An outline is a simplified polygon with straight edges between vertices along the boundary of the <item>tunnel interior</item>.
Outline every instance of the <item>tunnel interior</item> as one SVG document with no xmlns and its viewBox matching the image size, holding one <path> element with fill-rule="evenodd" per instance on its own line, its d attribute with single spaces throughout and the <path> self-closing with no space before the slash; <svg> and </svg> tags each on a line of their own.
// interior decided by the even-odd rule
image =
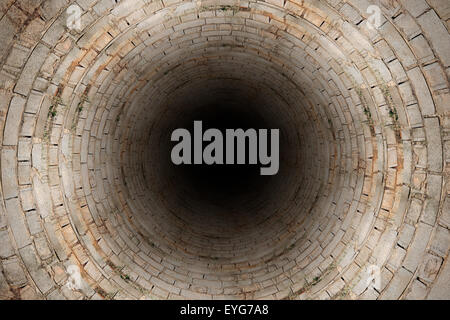
<svg viewBox="0 0 450 320">
<path fill-rule="evenodd" d="M 0 299 L 449 299 L 450 275 L 448 252 L 450 244 L 450 206 L 448 180 L 450 157 L 450 33 L 450 3 L 446 0 L 268 0 L 264 1 L 224 0 L 185 1 L 147 0 L 0 0 L 0 129 L 1 153 L 0 226 Z M 274 175 L 260 175 L 261 164 L 209 165 L 205 164 L 175 165 L 171 160 L 173 130 L 186 127 L 193 135 L 194 121 L 202 121 L 203 129 L 279 129 L 279 171 Z"/>
</svg>

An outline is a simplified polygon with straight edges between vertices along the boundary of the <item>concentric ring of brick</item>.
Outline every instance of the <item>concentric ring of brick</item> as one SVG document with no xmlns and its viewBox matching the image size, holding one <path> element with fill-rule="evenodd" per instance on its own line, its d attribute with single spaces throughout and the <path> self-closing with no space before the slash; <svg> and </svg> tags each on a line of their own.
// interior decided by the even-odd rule
<svg viewBox="0 0 450 320">
<path fill-rule="evenodd" d="M 450 6 L 447 0 L 313 1 L 265 1 L 35 0 L 0 0 L 0 130 L 1 150 L 0 233 L 0 299 L 404 299 L 449 298 L 450 271 L 448 262 L 450 215 L 448 179 L 450 156 L 449 126 Z M 195 202 L 183 208 L 170 190 L 176 181 L 162 181 L 154 162 L 162 157 L 157 147 L 162 138 L 152 131 L 170 106 L 175 111 L 212 93 L 220 97 L 230 90 L 255 96 L 266 106 L 265 112 L 298 133 L 289 139 L 290 152 L 289 174 L 278 180 L 268 193 L 244 204 L 249 212 L 258 210 L 258 216 L 244 216 L 238 226 L 218 215 L 205 219 L 208 209 Z M 67 29 L 67 9 L 74 4 L 83 10 L 81 31 Z M 383 14 L 380 28 L 369 25 L 368 5 L 377 5 Z M 370 280 L 374 270 L 381 275 L 380 284 L 373 286 Z"/>
</svg>

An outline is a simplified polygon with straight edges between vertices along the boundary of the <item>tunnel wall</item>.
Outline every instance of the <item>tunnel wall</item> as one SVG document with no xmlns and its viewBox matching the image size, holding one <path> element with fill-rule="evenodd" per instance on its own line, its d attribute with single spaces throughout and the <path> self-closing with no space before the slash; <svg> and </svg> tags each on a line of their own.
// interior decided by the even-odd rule
<svg viewBox="0 0 450 320">
<path fill-rule="evenodd" d="M 450 5 L 446 0 L 209 1 L 89 0 L 0 0 L 0 114 L 1 166 L 0 215 L 0 299 L 435 299 L 450 298 L 449 244 L 450 208 L 448 177 L 450 157 L 449 127 Z M 220 215 L 204 217 L 210 208 L 200 202 L 182 203 L 174 195 L 176 180 L 172 181 L 155 165 L 161 140 L 155 132 L 168 107 L 179 108 L 201 102 L 209 93 L 236 91 L 242 99 L 259 97 L 267 115 L 290 128 L 287 172 L 279 177 L 264 195 L 242 203 L 247 212 L 258 211 L 258 216 L 243 215 L 237 224 Z M 67 28 L 67 8 L 75 3 L 83 10 L 81 30 Z M 382 11 L 380 28 L 369 27 L 367 7 L 375 3 Z M 370 280 L 374 273 L 381 281 L 373 287 Z"/>
</svg>

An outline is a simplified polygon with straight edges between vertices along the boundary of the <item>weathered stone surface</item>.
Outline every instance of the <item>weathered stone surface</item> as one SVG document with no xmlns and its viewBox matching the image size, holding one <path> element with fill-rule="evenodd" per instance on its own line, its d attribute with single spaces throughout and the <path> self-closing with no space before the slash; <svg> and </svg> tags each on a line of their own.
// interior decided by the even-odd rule
<svg viewBox="0 0 450 320">
<path fill-rule="evenodd" d="M 415 235 L 405 258 L 403 265 L 406 269 L 414 273 L 418 265 L 423 258 L 424 252 L 425 254 L 425 249 L 429 240 L 432 229 L 432 227 L 428 225 L 423 223 L 419 223 L 417 227 Z"/>
<path fill-rule="evenodd" d="M 18 141 L 19 130 L 19 126 L 21 121 L 21 116 L 23 112 L 25 103 L 25 99 L 19 96 L 14 96 L 11 102 L 8 110 L 8 114 L 5 125 L 4 132 L 3 145 L 11 146 L 12 145 L 17 145 Z"/>
<path fill-rule="evenodd" d="M 450 268 L 448 262 L 441 268 L 441 270 L 435 283 L 431 289 L 429 294 L 426 299 L 435 300 L 448 300 L 450 297 Z"/>
<path fill-rule="evenodd" d="M 380 296 L 380 299 L 387 300 L 398 299 L 406 288 L 412 278 L 413 274 L 404 268 L 400 268 L 394 276 L 387 288 L 383 292 Z"/>
<path fill-rule="evenodd" d="M 428 43 L 426 39 L 423 35 L 419 35 L 410 41 L 411 46 L 413 47 L 414 51 L 418 57 L 419 62 L 424 63 L 431 61 L 434 57 L 434 56 L 433 52 Z"/>
<path fill-rule="evenodd" d="M 410 300 L 424 300 L 428 292 L 427 287 L 426 285 L 421 282 L 417 280 L 414 280 L 407 292 L 405 299 Z"/>
<path fill-rule="evenodd" d="M 1 154 L 2 184 L 3 198 L 7 199 L 19 196 L 18 195 L 18 188 L 16 164 L 15 151 L 8 149 L 2 149 Z"/>
<path fill-rule="evenodd" d="M 29 233 L 25 223 L 25 219 L 24 214 L 20 206 L 20 202 L 17 198 L 13 198 L 5 201 L 6 206 L 6 215 L 14 238 L 17 246 L 19 249 L 27 245 L 31 242 Z"/>
<path fill-rule="evenodd" d="M 433 46 L 438 55 L 445 67 L 450 66 L 450 36 L 444 25 L 434 10 L 430 10 L 417 19 L 418 24 L 419 23 L 425 34 Z"/>
<path fill-rule="evenodd" d="M 427 254 L 423 260 L 422 264 L 419 269 L 418 274 L 419 278 L 423 280 L 425 282 L 431 282 L 435 279 L 438 272 L 441 266 L 442 262 L 442 258 L 438 257 L 435 256 L 431 254 Z"/>
<path fill-rule="evenodd" d="M 41 300 L 42 298 L 42 296 L 36 292 L 36 290 L 32 287 L 28 285 L 23 288 L 20 289 L 20 298 L 23 300 Z"/>
<path fill-rule="evenodd" d="M 37 258 L 35 250 L 32 244 L 19 250 L 21 256 L 34 282 L 42 293 L 45 294 L 51 289 L 52 289 L 54 284 L 48 273 L 42 268 Z"/>
<path fill-rule="evenodd" d="M 33 51 L 26 64 L 22 73 L 22 75 L 19 79 L 15 87 L 14 91 L 23 95 L 27 95 L 31 89 L 32 85 L 37 74 L 40 68 L 43 63 L 45 58 L 49 52 L 49 50 L 46 46 L 39 44 Z"/>
<path fill-rule="evenodd" d="M 17 26 L 5 15 L 3 15 L 0 21 L 0 30 L 3 30 L 0 34 L 0 43 L 2 43 L 2 46 L 0 48 L 0 57 L 1 57 L 5 56 L 9 49 L 12 41 L 17 30 Z"/>
<path fill-rule="evenodd" d="M 423 115 L 432 115 L 435 113 L 435 109 L 433 101 L 427 85 L 425 80 L 422 74 L 418 68 L 415 68 L 407 72 L 408 76 L 414 89 L 415 94 L 419 103 L 419 106 Z"/>
<path fill-rule="evenodd" d="M 11 286 L 15 287 L 19 287 L 25 285 L 28 281 L 24 272 L 21 265 L 20 266 L 19 259 L 16 257 L 18 256 L 14 256 L 10 258 L 2 261 L 3 269 L 5 276 L 6 279 Z"/>
<path fill-rule="evenodd" d="M 446 196 L 444 202 L 442 209 L 441 215 L 439 219 L 439 221 L 445 225 L 448 229 L 450 226 L 450 196 Z"/>
<path fill-rule="evenodd" d="M 35 235 L 43 231 L 42 224 L 41 226 L 41 221 L 37 212 L 35 211 L 34 211 L 26 214 L 26 218 L 29 230 L 31 235 Z"/>
<path fill-rule="evenodd" d="M 0 273 L 0 299 L 3 300 L 9 300 L 14 298 L 14 295 L 9 286 L 5 278 L 1 272 Z"/>
<path fill-rule="evenodd" d="M 2 230 L 4 231 L 0 231 L 0 243 L 2 244 L 0 247 L 0 257 L 4 259 L 5 259 L 13 255 L 15 252 L 10 239 L 9 232 L 6 230 Z"/>
<path fill-rule="evenodd" d="M 448 251 L 450 247 L 450 234 L 449 230 L 440 226 L 437 226 L 436 230 L 434 232 L 433 238 L 431 243 L 430 246 L 430 250 L 431 250 L 436 254 L 442 257 L 445 257 L 448 253 Z"/>
<path fill-rule="evenodd" d="M 403 248 L 408 248 L 415 231 L 415 229 L 413 226 L 406 224 L 404 224 L 401 230 L 399 235 L 398 244 Z"/>
<path fill-rule="evenodd" d="M 42 218 L 46 218 L 47 216 L 51 215 L 52 211 L 52 202 L 50 194 L 50 190 L 49 186 L 45 183 L 41 182 L 38 176 L 34 176 L 33 179 L 33 185 L 35 194 L 35 198 L 37 202 L 38 211 L 40 215 Z"/>
</svg>

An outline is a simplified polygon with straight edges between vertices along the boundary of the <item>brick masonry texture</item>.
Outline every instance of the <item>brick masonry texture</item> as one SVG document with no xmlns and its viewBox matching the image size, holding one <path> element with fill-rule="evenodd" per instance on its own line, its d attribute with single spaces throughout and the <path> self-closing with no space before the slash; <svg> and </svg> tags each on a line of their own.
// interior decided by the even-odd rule
<svg viewBox="0 0 450 320">
<path fill-rule="evenodd" d="M 267 1 L 91 0 L 0 0 L 0 142 L 1 154 L 0 215 L 0 299 L 442 299 L 450 299 L 450 271 L 448 253 L 450 245 L 450 6 L 447 0 L 378 0 Z M 181 209 L 174 195 L 160 196 L 166 181 L 159 181 L 153 164 L 143 160 L 158 156 L 158 149 L 146 148 L 150 125 L 175 91 L 174 105 L 179 107 L 206 92 L 220 92 L 224 85 L 250 95 L 255 87 L 259 96 L 280 111 L 271 115 L 296 127 L 301 143 L 292 141 L 301 169 L 277 184 L 275 200 L 259 208 L 262 213 L 235 229 L 224 226 L 220 216 L 206 222 L 201 213 L 190 217 L 189 223 L 173 213 Z M 74 4 L 82 9 L 81 30 L 67 28 L 67 9 Z M 368 27 L 368 5 L 379 5 L 382 17 L 379 29 Z M 367 280 L 373 265 L 380 269 L 381 286 L 373 288 Z M 73 267 L 80 271 L 81 286 L 70 286 Z"/>
</svg>

